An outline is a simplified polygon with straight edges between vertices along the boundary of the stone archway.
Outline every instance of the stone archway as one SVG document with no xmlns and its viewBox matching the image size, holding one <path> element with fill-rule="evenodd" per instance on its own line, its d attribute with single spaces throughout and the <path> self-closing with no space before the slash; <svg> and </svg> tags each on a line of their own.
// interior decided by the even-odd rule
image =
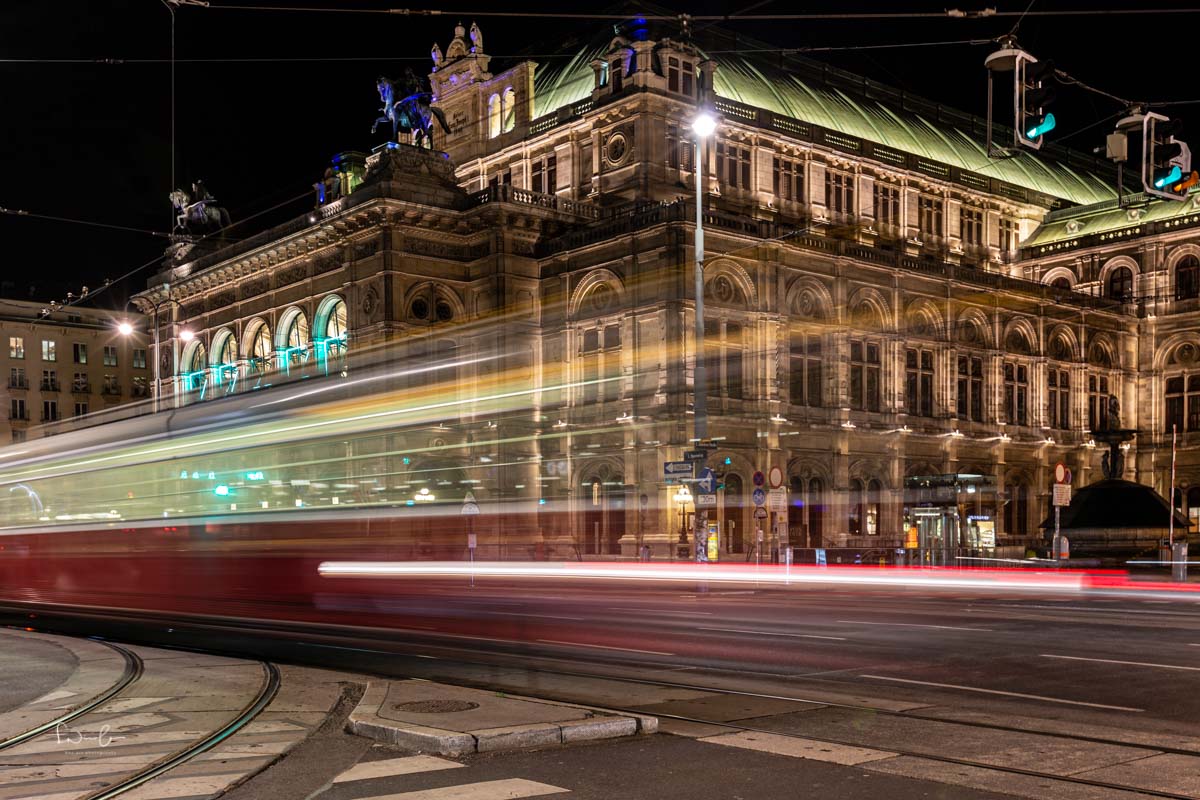
<svg viewBox="0 0 1200 800">
<path fill-rule="evenodd" d="M 626 517 L 627 491 L 622 470 L 616 463 L 603 462 L 584 468 L 579 486 L 579 501 L 577 505 L 576 542 L 580 554 L 596 556 L 619 555 L 621 551 L 620 540 L 626 533 Z"/>
</svg>

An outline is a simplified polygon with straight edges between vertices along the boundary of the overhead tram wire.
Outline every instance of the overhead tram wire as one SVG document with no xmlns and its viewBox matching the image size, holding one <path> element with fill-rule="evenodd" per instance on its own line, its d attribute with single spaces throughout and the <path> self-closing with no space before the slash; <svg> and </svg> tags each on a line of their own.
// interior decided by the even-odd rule
<svg viewBox="0 0 1200 800">
<path fill-rule="evenodd" d="M 142 234 L 155 237 L 166 238 L 171 235 L 167 232 L 137 228 L 66 217 L 42 214 L 31 212 L 21 209 L 15 209 L 0 207 L 0 215 L 10 216 L 74 224 L 126 232 Z"/>
<path fill-rule="evenodd" d="M 810 21 L 829 20 L 944 19 L 974 20 L 1000 18 L 1050 17 L 1200 14 L 1200 7 L 1187 8 L 1121 9 L 1074 9 L 1035 11 L 1027 9 L 1023 11 L 966 11 L 955 9 L 933 12 L 850 12 L 838 13 L 714 14 L 688 15 L 692 21 L 715 22 Z M 211 10 L 297 13 L 332 13 L 398 16 L 452 17 L 457 15 L 484 18 L 547 18 L 610 21 L 630 19 L 632 13 L 498 11 L 493 9 L 361 8 L 311 6 L 239 5 L 209 3 L 202 7 Z M 657 21 L 677 21 L 680 14 L 640 14 L 638 18 Z"/>
</svg>

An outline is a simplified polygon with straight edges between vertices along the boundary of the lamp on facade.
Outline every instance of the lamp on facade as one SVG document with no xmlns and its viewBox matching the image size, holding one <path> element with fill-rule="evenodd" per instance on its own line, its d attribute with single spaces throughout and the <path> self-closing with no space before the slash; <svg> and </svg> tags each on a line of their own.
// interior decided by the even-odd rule
<svg viewBox="0 0 1200 800">
<path fill-rule="evenodd" d="M 185 329 L 179 332 L 179 338 L 184 342 L 190 342 L 195 338 L 195 334 L 189 329 Z"/>
</svg>

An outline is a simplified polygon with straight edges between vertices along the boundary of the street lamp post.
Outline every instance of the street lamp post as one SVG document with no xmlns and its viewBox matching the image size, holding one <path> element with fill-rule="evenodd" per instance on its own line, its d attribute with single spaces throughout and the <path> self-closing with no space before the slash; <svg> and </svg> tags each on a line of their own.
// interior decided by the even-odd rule
<svg viewBox="0 0 1200 800">
<path fill-rule="evenodd" d="M 674 500 L 679 506 L 681 518 L 681 523 L 679 549 L 685 553 L 688 543 L 686 520 L 686 507 L 687 503 L 692 501 L 692 497 L 686 485 L 681 485 L 674 496 Z"/>
<path fill-rule="evenodd" d="M 704 316 L 704 246 L 703 213 L 705 142 L 715 131 L 716 121 L 708 111 L 702 109 L 692 121 L 692 129 L 696 139 L 695 168 L 696 186 L 695 260 L 694 265 L 695 315 L 694 416 L 694 438 L 698 444 L 707 437 L 707 380 L 705 363 Z M 698 496 L 694 518 L 693 557 L 696 562 L 704 561 L 705 551 L 703 542 L 705 515 L 701 515 Z"/>
</svg>

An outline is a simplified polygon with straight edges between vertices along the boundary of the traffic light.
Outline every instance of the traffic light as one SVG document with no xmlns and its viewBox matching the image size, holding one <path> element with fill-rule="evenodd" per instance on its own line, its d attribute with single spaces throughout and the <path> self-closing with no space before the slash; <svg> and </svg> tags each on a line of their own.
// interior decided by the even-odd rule
<svg viewBox="0 0 1200 800">
<path fill-rule="evenodd" d="M 1016 135 L 1019 143 L 1033 149 L 1040 149 L 1043 135 L 1055 129 L 1056 121 L 1054 114 L 1046 110 L 1056 98 L 1056 91 L 1052 83 L 1055 72 L 1053 61 L 1039 61 L 1027 53 L 1021 52 L 1016 58 L 1015 102 L 1016 106 Z"/>
<path fill-rule="evenodd" d="M 1173 200 L 1184 200 L 1190 187 L 1200 182 L 1200 177 L 1191 168 L 1191 156 L 1189 146 L 1175 137 L 1182 132 L 1182 120 L 1172 120 L 1160 114 L 1146 113 L 1143 122 L 1142 183 L 1146 194 Z"/>
</svg>

